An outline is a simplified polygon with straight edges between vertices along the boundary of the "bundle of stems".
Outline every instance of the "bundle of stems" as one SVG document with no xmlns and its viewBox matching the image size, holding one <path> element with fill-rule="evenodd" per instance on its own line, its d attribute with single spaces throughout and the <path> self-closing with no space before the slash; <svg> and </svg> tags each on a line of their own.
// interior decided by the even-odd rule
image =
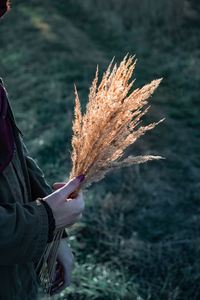
<svg viewBox="0 0 200 300">
<path fill-rule="evenodd" d="M 75 117 L 73 123 L 72 152 L 71 157 L 73 165 L 69 178 L 71 179 L 81 174 L 85 174 L 85 179 L 80 188 L 85 188 L 91 185 L 91 183 L 101 180 L 107 172 L 114 169 L 142 163 L 155 159 L 160 159 L 163 157 L 150 155 L 142 156 L 130 156 L 123 158 L 125 149 L 132 144 L 147 131 L 152 129 L 162 121 L 163 119 L 156 123 L 152 123 L 145 126 L 140 126 L 141 118 L 149 111 L 149 107 L 147 100 L 153 93 L 160 83 L 162 79 L 155 80 L 141 88 L 131 91 L 134 82 L 131 78 L 136 62 L 135 57 L 126 55 L 119 66 L 111 62 L 101 81 L 98 86 L 98 66 L 95 77 L 90 88 L 89 99 L 85 114 L 82 115 L 78 93 L 75 86 Z M 47 291 L 50 289 L 50 281 L 56 260 L 57 250 L 58 246 L 63 230 L 59 230 L 55 235 L 54 241 L 47 248 L 43 257 L 43 266 L 40 272 L 42 281 L 48 286 Z"/>
</svg>

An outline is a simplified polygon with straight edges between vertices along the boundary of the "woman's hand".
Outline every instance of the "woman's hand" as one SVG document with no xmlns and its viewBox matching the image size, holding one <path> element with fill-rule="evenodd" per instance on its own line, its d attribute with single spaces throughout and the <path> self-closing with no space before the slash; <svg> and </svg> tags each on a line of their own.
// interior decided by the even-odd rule
<svg viewBox="0 0 200 300">
<path fill-rule="evenodd" d="M 51 290 L 51 295 L 53 295 L 59 293 L 63 290 L 70 285 L 71 279 L 72 269 L 73 265 L 74 257 L 72 253 L 65 240 L 63 238 L 60 242 L 59 248 L 58 249 L 58 253 L 55 271 L 53 278 Z"/>
<path fill-rule="evenodd" d="M 61 187 L 59 186 L 57 190 L 43 199 L 51 207 L 55 220 L 56 229 L 62 229 L 70 226 L 79 221 L 82 215 L 82 212 L 84 208 L 84 203 L 83 196 L 81 192 L 75 194 L 75 198 L 71 199 L 67 199 L 72 196 L 71 195 L 72 193 L 77 191 L 80 187 L 81 183 L 84 179 L 84 175 L 81 175 L 73 179 L 63 186 Z"/>
</svg>

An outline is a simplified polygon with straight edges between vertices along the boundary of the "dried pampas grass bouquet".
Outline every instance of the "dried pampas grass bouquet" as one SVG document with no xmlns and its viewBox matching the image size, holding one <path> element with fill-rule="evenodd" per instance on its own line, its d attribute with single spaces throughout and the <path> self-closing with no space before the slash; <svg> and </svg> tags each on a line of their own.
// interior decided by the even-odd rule
<svg viewBox="0 0 200 300">
<path fill-rule="evenodd" d="M 147 112 L 149 108 L 147 100 L 153 93 L 160 83 L 161 79 L 154 80 L 140 89 L 131 90 L 135 80 L 131 80 L 132 74 L 135 67 L 136 61 L 133 57 L 126 55 L 118 67 L 114 65 L 112 60 L 100 83 L 98 85 L 98 66 L 97 68 L 96 75 L 90 88 L 89 99 L 85 114 L 82 115 L 78 93 L 75 86 L 75 118 L 73 122 L 72 155 L 73 168 L 70 174 L 70 179 L 81 174 L 85 174 L 85 179 L 82 184 L 81 188 L 86 188 L 94 182 L 101 180 L 108 171 L 118 168 L 125 167 L 155 159 L 160 159 L 163 157 L 150 155 L 144 156 L 130 156 L 123 158 L 125 149 L 134 142 L 147 131 L 152 129 L 162 121 L 163 119 L 156 123 L 152 123 L 146 126 L 139 126 L 141 119 Z M 56 259 L 59 242 L 62 235 L 62 229 L 56 233 L 53 243 L 47 246 L 43 259 L 42 267 L 40 271 L 41 279 L 49 293 L 50 289 L 50 280 Z"/>
</svg>

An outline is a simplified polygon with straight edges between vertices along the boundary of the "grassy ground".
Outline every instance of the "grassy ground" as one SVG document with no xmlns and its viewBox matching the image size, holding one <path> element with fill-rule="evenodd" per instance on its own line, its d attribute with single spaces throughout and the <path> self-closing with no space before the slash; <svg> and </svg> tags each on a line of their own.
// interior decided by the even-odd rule
<svg viewBox="0 0 200 300">
<path fill-rule="evenodd" d="M 166 157 L 165 161 L 153 162 L 140 166 L 124 169 L 108 175 L 106 179 L 85 193 L 86 207 L 83 221 L 72 230 L 69 240 L 77 257 L 72 285 L 58 299 L 93 299 L 97 300 L 140 299 L 196 300 L 200 298 L 200 165 L 200 95 L 199 90 L 200 78 L 199 21 L 200 9 L 197 1 L 149 1 L 145 0 L 135 1 L 94 1 L 90 0 L 80 1 L 46 1 L 31 0 L 29 1 L 13 1 L 13 9 L 0 23 L 0 73 L 6 85 L 18 124 L 24 134 L 24 138 L 33 157 L 35 157 L 44 171 L 49 182 L 66 180 L 71 166 L 70 153 L 71 125 L 74 101 L 73 83 L 76 83 L 83 106 L 87 101 L 88 90 L 98 63 L 102 74 L 113 55 L 119 62 L 127 52 L 137 54 L 138 61 L 135 74 L 137 88 L 155 78 L 164 77 L 163 82 L 151 100 L 152 108 L 144 123 L 166 117 L 165 122 L 137 142 L 128 152 L 134 154 L 158 154 Z"/>
</svg>

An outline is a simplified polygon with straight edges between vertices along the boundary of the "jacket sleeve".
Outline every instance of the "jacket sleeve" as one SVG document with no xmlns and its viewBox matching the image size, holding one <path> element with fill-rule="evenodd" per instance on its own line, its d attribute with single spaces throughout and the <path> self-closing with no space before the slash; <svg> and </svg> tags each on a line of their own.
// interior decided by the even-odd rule
<svg viewBox="0 0 200 300">
<path fill-rule="evenodd" d="M 22 141 L 23 150 L 26 161 L 29 177 L 31 189 L 32 200 L 36 200 L 38 198 L 42 198 L 52 193 L 53 192 L 51 188 L 47 183 L 45 179 L 44 175 L 42 171 L 34 160 L 30 157 L 27 149 L 24 143 Z"/>
<path fill-rule="evenodd" d="M 48 218 L 45 207 L 38 201 L 34 201 L 23 205 L 19 203 L 13 203 L 9 204 L 0 202 L 0 265 L 5 265 L 22 264 L 33 261 L 37 262 L 43 253 L 45 249 L 47 243 L 48 231 Z"/>
</svg>

